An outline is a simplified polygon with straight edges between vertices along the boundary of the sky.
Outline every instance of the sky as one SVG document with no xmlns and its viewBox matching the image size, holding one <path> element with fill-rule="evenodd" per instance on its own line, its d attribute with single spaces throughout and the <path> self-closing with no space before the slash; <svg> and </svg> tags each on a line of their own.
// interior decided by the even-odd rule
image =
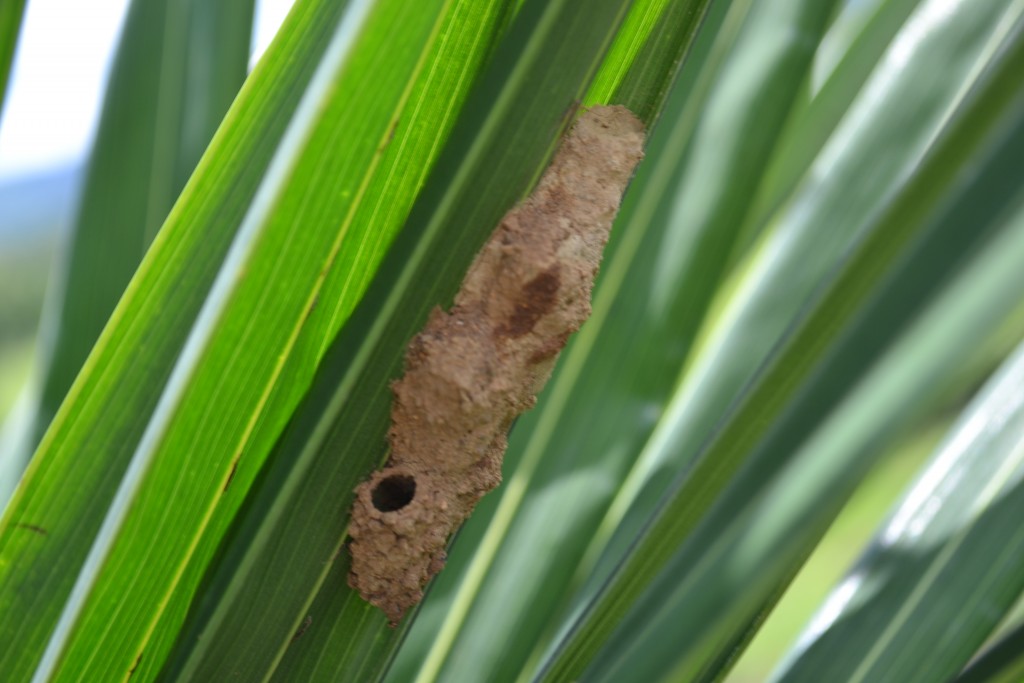
<svg viewBox="0 0 1024 683">
<path fill-rule="evenodd" d="M 0 118 L 0 182 L 16 176 L 36 173 L 77 163 L 84 156 L 97 121 L 106 73 L 129 0 L 28 0 L 6 99 Z M 293 0 L 258 0 L 254 36 L 254 60 L 266 48 L 291 5 Z"/>
</svg>

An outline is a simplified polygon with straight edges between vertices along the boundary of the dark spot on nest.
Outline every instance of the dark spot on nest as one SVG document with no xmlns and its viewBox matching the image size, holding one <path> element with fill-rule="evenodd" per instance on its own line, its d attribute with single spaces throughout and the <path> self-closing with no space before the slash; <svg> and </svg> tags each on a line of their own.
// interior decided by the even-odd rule
<svg viewBox="0 0 1024 683">
<path fill-rule="evenodd" d="M 531 332 L 540 318 L 550 312 L 556 304 L 560 285 L 559 266 L 555 264 L 535 277 L 524 285 L 516 298 L 513 311 L 506 324 L 497 330 L 500 335 L 514 338 L 523 336 Z"/>
</svg>

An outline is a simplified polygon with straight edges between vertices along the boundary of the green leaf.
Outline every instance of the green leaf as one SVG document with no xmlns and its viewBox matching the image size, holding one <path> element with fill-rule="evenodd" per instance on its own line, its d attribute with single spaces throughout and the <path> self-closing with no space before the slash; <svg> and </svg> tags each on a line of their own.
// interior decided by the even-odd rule
<svg viewBox="0 0 1024 683">
<path fill-rule="evenodd" d="M 5 0 L 0 6 L 0 112 L 2 114 L 9 75 L 18 40 L 26 0 Z"/>
<path fill-rule="evenodd" d="M 513 431 L 506 460 L 508 482 L 495 512 L 478 509 L 455 545 L 445 574 L 438 582 L 444 594 L 428 598 L 426 609 L 444 596 L 447 609 L 443 623 L 416 624 L 411 637 L 433 640 L 418 680 L 513 680 L 531 669 L 522 663 L 550 640 L 553 619 L 563 618 L 572 596 L 573 575 L 635 455 L 648 435 L 661 405 L 671 393 L 693 338 L 721 281 L 746 208 L 771 147 L 764 134 L 783 122 L 802 76 L 799 66 L 809 64 L 814 44 L 775 40 L 769 36 L 822 28 L 829 9 L 815 1 L 806 15 L 786 13 L 776 4 L 762 10 L 780 21 L 758 24 L 747 3 L 734 3 L 728 30 L 713 35 L 714 49 L 694 47 L 694 54 L 708 55 L 698 64 L 688 64 L 649 145 L 650 154 L 626 197 L 594 298 L 593 315 L 566 352 L 551 383 L 534 411 L 520 419 Z M 758 26 L 764 41 L 743 41 L 743 25 Z M 450 571 L 466 567 L 456 592 L 446 588 Z M 731 75 L 758 65 L 749 75 L 750 87 L 739 87 Z M 409 677 L 409 663 L 400 661 L 401 671 L 393 680 Z"/>
<path fill-rule="evenodd" d="M 994 323 L 1011 311 L 1023 293 L 1013 265 L 1024 247 L 1021 223 L 1007 215 L 1023 197 L 1011 169 L 1024 144 L 1024 97 L 1010 85 L 1024 58 L 1018 24 L 1000 34 L 990 61 L 910 181 L 870 226 L 834 281 L 740 403 L 693 468 L 679 479 L 630 555 L 551 660 L 546 679 L 563 680 L 585 673 L 586 680 L 612 680 L 626 669 L 645 681 L 668 675 L 689 680 L 718 658 L 788 581 L 869 464 L 881 440 L 920 407 L 914 398 L 928 393 L 943 370 L 975 342 L 974 330 Z"/>
<path fill-rule="evenodd" d="M 1024 677 L 1024 623 L 1018 623 L 987 648 L 962 672 L 954 679 L 955 683 L 1014 683 Z"/>
<path fill-rule="evenodd" d="M 44 642 L 50 643 L 43 670 L 121 675 L 133 668 L 236 463 L 237 457 L 258 419 L 331 263 L 363 252 L 360 235 L 345 240 L 348 216 L 383 152 L 395 114 L 408 99 L 408 78 L 421 64 L 421 48 L 436 27 L 438 1 L 432 14 L 394 2 L 356 3 L 347 15 L 340 3 L 309 0 L 296 6 L 276 40 L 247 83 L 143 263 L 46 437 L 5 517 L 0 535 L 0 613 L 5 631 L 4 669 L 16 678 L 34 669 Z M 374 269 L 373 252 L 354 260 L 354 272 Z M 289 415 L 284 412 L 260 422 L 280 425 Z M 166 500 L 189 501 L 167 515 Z M 387 47 L 388 69 L 372 59 Z M 266 453 L 258 453 L 247 464 L 258 470 Z M 46 530 L 46 537 L 28 533 L 26 524 Z M 348 106 L 354 93 L 360 93 L 360 108 Z M 222 382 L 226 372 L 239 381 Z M 60 629 L 49 637 L 60 615 Z M 112 638 L 119 647 L 103 647 Z"/>
<path fill-rule="evenodd" d="M 89 159 L 83 190 L 54 289 L 48 298 L 40 338 L 39 386 L 27 396 L 30 413 L 18 428 L 20 439 L 4 454 L 0 477 L 0 500 L 7 500 L 143 256 L 246 76 L 254 0 L 163 2 L 134 2 L 129 8 L 107 88 L 97 134 Z"/>
<path fill-rule="evenodd" d="M 978 396 L 890 516 L 864 554 L 829 597 L 773 681 L 883 681 L 948 680 L 955 676 L 1001 621 L 1024 588 L 1024 535 L 1018 522 L 1024 515 L 1024 391 L 1024 344 Z"/>
<path fill-rule="evenodd" d="M 702 27 L 711 3 L 707 0 L 636 0 L 633 5 L 586 97 L 584 105 L 615 103 L 624 105 L 650 126 L 662 111 L 671 85 L 679 70 L 680 63 L 693 46 L 696 34 Z M 724 7 L 730 3 L 717 3 Z"/>
<path fill-rule="evenodd" d="M 365 231 L 358 258 L 380 259 L 390 244 L 379 231 L 386 225 L 395 231 L 406 217 L 433 164 L 481 64 L 492 52 L 496 38 L 506 27 L 510 5 L 495 4 L 485 8 L 476 2 L 445 2 L 415 78 L 410 82 L 403 115 L 395 124 L 377 170 L 350 222 L 353 230 Z M 159 624 L 152 648 L 161 653 L 170 648 L 194 599 L 204 600 L 210 610 L 248 609 L 248 602 L 234 603 L 237 597 L 225 588 L 203 588 L 204 576 L 265 458 L 273 450 L 289 454 L 303 451 L 308 434 L 275 446 L 284 424 L 264 421 L 260 423 L 231 475 L 231 485 L 216 509 Z M 324 351 L 325 340 L 350 314 L 373 272 L 360 270 L 352 254 L 341 253 L 326 279 L 318 301 L 337 301 L 337 307 L 319 302 L 306 319 L 291 356 L 275 386 L 268 410 L 286 418 L 311 383 L 315 362 Z M 282 583 L 294 589 L 274 594 L 277 599 L 260 606 L 274 612 L 285 611 L 284 621 L 277 615 L 263 638 L 233 645 L 251 649 L 241 657 L 256 671 L 274 667 L 292 635 L 306 619 L 304 614 L 295 614 L 318 590 L 323 564 L 312 559 L 319 547 L 330 561 L 344 532 L 321 522 L 326 518 L 344 525 L 340 509 L 327 517 L 303 519 L 303 523 L 320 520 L 317 530 L 288 539 L 302 541 L 304 548 L 295 555 L 304 569 L 289 568 Z M 320 410 L 338 408 L 330 403 L 337 386 L 312 391 L 315 398 L 306 400 L 306 417 L 290 417 L 293 423 L 317 419 Z M 332 473 L 344 479 L 325 502 L 333 510 L 338 504 L 337 491 L 349 492 L 364 474 L 363 469 Z M 198 655 L 179 647 L 169 667 L 197 666 Z M 290 467 L 295 467 L 301 477 L 307 464 L 289 460 L 280 474 L 271 460 L 271 475 L 262 475 L 267 481 L 289 476 Z M 270 534 L 275 520 L 263 519 L 259 512 L 252 534 Z M 260 488 L 258 495 L 270 495 L 269 502 L 245 503 L 252 509 L 276 504 L 271 500 L 280 493 Z M 323 632 L 319 616 L 316 628 L 305 631 L 300 646 Z M 370 666 L 380 666 L 381 658 L 361 652 L 352 656 L 365 657 Z M 313 585 L 303 584 L 297 577 L 311 570 Z M 328 452 L 326 467 L 332 471 L 339 462 Z M 379 35 L 381 50 L 385 49 L 389 39 L 386 31 Z M 234 566 L 225 564 L 218 569 L 232 575 Z M 316 485 L 323 486 L 331 479 L 319 476 Z M 374 444 L 361 455 L 374 457 Z M 162 654 L 150 660 L 159 669 Z M 306 512 L 307 502 L 291 502 Z M 391 639 L 382 639 L 384 647 L 395 647 Z M 231 552 L 246 552 L 244 542 Z M 234 638 L 238 633 L 229 631 L 224 637 Z M 369 614 L 367 605 L 360 605 L 364 615 Z M 278 485 L 256 482 L 259 487 Z"/>
<path fill-rule="evenodd" d="M 881 151 L 876 139 L 892 130 L 903 134 L 890 136 L 888 152 L 879 156 L 879 179 L 862 179 L 863 186 L 871 183 L 871 193 L 888 186 L 906 172 L 959 94 L 957 87 L 984 48 L 984 39 L 1000 8 L 988 2 L 962 26 L 938 25 L 934 36 L 914 29 L 924 18 L 908 25 L 908 18 L 917 10 L 922 0 L 874 0 L 846 4 L 822 41 L 807 85 L 808 101 L 789 119 L 777 154 L 765 174 L 754 215 L 764 221 L 802 185 L 806 187 L 815 162 L 831 138 L 841 140 L 843 136 L 865 136 L 864 149 Z M 880 126 L 878 118 L 871 116 L 866 125 L 848 112 L 865 112 L 883 107 L 889 108 L 898 119 L 888 126 Z M 929 58 L 942 60 L 951 78 L 937 78 Z M 844 195 L 829 194 L 822 203 L 838 204 Z M 886 103 L 871 105 L 868 97 L 876 91 Z M 905 103 L 895 96 L 897 92 L 911 95 Z M 854 195 L 861 200 L 870 195 L 866 193 Z M 909 57 L 903 65 L 901 51 Z M 955 47 L 965 45 L 962 55 Z"/>
<path fill-rule="evenodd" d="M 282 680 L 373 680 L 373 657 L 343 644 L 353 638 L 379 649 L 376 664 L 380 667 L 402 633 L 387 629 L 384 616 L 352 593 L 344 584 L 348 558 L 340 549 L 353 487 L 384 459 L 390 398 L 386 380 L 398 374 L 406 342 L 422 325 L 433 305 L 449 303 L 474 254 L 499 220 L 539 170 L 621 20 L 626 3 L 605 0 L 581 14 L 572 2 L 529 2 L 523 6 L 453 134 L 447 148 L 411 216 L 359 307 L 332 345 L 310 393 L 297 412 L 230 541 L 223 560 L 206 579 L 208 599 L 182 637 L 183 647 L 174 654 L 177 678 L 220 678 L 229 663 L 246 662 L 258 671 L 262 662 L 284 653 L 274 675 Z M 309 616 L 312 621 L 290 648 L 290 640 Z M 260 624 L 261 639 L 252 638 L 252 625 Z M 325 641 L 333 635 L 344 642 Z"/>
<path fill-rule="evenodd" d="M 880 56 L 878 40 L 856 43 L 832 78 L 840 83 L 852 82 L 863 87 L 852 100 L 837 108 L 828 86 L 789 122 L 760 186 L 743 234 L 764 234 L 741 258 L 730 281 L 724 284 L 679 386 L 603 526 L 616 530 L 612 539 L 595 538 L 591 554 L 604 553 L 590 586 L 595 590 L 620 559 L 656 507 L 673 476 L 690 463 L 811 297 L 865 230 L 871 216 L 880 211 L 918 165 L 956 106 L 989 59 L 1006 10 L 1002 1 L 973 4 L 963 17 L 951 17 L 924 33 L 917 28 L 930 14 L 924 5 L 915 20 L 896 32 L 890 24 L 906 13 L 883 12 L 871 32 L 893 37 L 891 47 Z M 780 169 L 799 176 L 784 182 L 772 175 Z M 860 72 L 862 63 L 878 64 L 869 79 Z M 945 64 L 941 75 L 936 75 L 935 63 Z"/>
<path fill-rule="evenodd" d="M 129 9 L 100 120 L 65 265 L 66 276 L 53 306 L 58 315 L 53 327 L 44 333 L 55 342 L 48 354 L 33 448 L 50 422 L 141 259 L 191 173 L 246 76 L 254 0 L 209 3 L 195 0 L 191 2 L 133 2 Z"/>
</svg>

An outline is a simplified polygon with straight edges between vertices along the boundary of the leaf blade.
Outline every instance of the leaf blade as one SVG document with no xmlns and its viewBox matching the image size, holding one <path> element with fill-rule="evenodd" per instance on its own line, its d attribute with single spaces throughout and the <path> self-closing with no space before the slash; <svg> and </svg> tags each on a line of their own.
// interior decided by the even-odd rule
<svg viewBox="0 0 1024 683">
<path fill-rule="evenodd" d="M 739 503 L 740 499 L 754 500 L 762 479 L 770 481 L 772 469 L 767 444 L 778 438 L 779 449 L 776 453 L 780 464 L 799 446 L 796 442 L 782 445 L 784 422 L 776 423 L 775 418 L 755 417 L 753 411 L 764 410 L 806 426 L 814 425 L 828 402 L 812 392 L 798 383 L 803 371 L 810 369 L 811 358 L 817 353 L 824 353 L 828 343 L 826 339 L 838 331 L 827 324 L 808 337 L 809 326 L 796 334 L 778 359 L 765 373 L 699 462 L 690 477 L 680 484 L 659 517 L 637 547 L 637 564 L 631 568 L 632 559 L 625 565 L 604 601 L 598 603 L 598 609 L 585 619 L 582 630 L 572 635 L 566 655 L 557 655 L 555 668 L 546 672 L 548 676 L 572 675 L 585 665 L 586 653 L 597 653 L 598 644 L 603 641 L 607 632 L 602 633 L 600 624 L 607 614 L 616 613 L 622 618 L 633 598 L 628 597 L 634 588 L 648 581 L 653 576 L 645 572 L 654 565 L 648 563 L 654 555 L 666 556 L 675 554 L 676 560 L 655 571 L 660 576 L 658 588 L 644 589 L 644 606 L 633 608 L 630 616 L 618 626 L 620 638 L 613 649 L 602 650 L 591 664 L 590 676 L 603 668 L 611 674 L 620 666 L 639 665 L 641 671 L 646 666 L 664 666 L 665 661 L 677 661 L 693 676 L 705 657 L 716 657 L 715 638 L 727 638 L 727 624 L 735 626 L 749 618 L 746 611 L 762 606 L 755 596 L 768 596 L 775 587 L 763 575 L 765 569 L 771 566 L 773 579 L 783 581 L 790 575 L 786 563 L 807 550 L 794 549 L 792 540 L 778 546 L 790 549 L 795 555 L 776 554 L 764 556 L 769 538 L 777 539 L 778 535 L 766 535 L 768 520 L 775 515 L 795 515 L 794 508 L 803 504 L 804 495 L 788 494 L 792 504 L 778 506 L 775 513 L 760 512 L 760 518 L 754 513 L 736 515 L 734 511 L 758 507 L 753 503 Z M 925 275 L 929 269 L 935 268 L 929 276 L 936 284 L 943 281 L 944 273 L 941 269 L 941 259 L 932 258 L 947 248 L 954 249 L 947 240 L 954 234 L 970 243 L 983 235 L 962 228 L 963 207 L 947 207 L 942 194 L 932 194 L 942 182 L 952 183 L 966 203 L 975 209 L 986 204 L 977 200 L 986 193 L 993 174 L 998 177 L 1005 165 L 1002 144 L 1013 139 L 1013 146 L 1020 142 L 1020 129 L 1015 125 L 1019 103 L 1001 93 L 998 83 L 1012 71 L 1017 60 L 1021 55 L 1020 44 L 1009 41 L 1009 53 L 996 61 L 997 66 L 985 79 L 984 95 L 978 95 L 970 110 L 974 117 L 964 114 L 937 152 L 930 156 L 930 160 L 905 193 L 892 207 L 892 213 L 883 223 L 891 226 L 890 221 L 899 222 L 903 228 L 883 230 L 872 235 L 849 262 L 830 294 L 818 304 L 806 323 L 816 319 L 822 322 L 834 315 L 834 321 L 853 320 L 843 308 L 866 294 L 875 278 L 883 272 L 883 261 L 898 256 L 897 239 L 904 239 L 908 236 L 896 237 L 916 220 L 930 220 L 927 213 L 933 210 L 923 198 L 928 197 L 939 206 L 934 228 L 928 228 L 929 239 L 912 248 L 913 259 L 899 262 L 899 268 L 910 268 L 913 262 L 917 270 L 909 271 L 898 279 L 886 280 L 886 287 L 900 285 L 904 304 L 895 304 L 899 297 L 888 296 L 870 299 L 880 315 L 889 305 L 905 305 L 927 290 Z M 664 650 L 668 645 L 663 639 L 656 647 L 661 648 L 660 657 L 650 650 L 637 649 L 642 633 L 648 633 L 652 622 L 647 621 L 638 629 L 636 620 L 651 609 L 657 611 L 656 624 L 672 617 L 666 604 L 676 608 L 683 603 L 664 597 L 678 591 L 675 595 L 686 595 L 692 620 L 683 622 L 695 629 L 700 621 L 703 629 L 699 638 L 683 638 L 684 648 L 674 641 L 675 652 Z M 1012 184 L 1001 183 L 996 193 L 1000 198 L 983 223 L 992 234 L 998 235 L 1000 242 L 994 239 L 985 257 L 999 260 L 1002 248 L 1019 249 L 1021 235 L 1015 228 L 1000 223 L 999 209 L 1013 202 L 1015 189 Z M 718 552 L 726 553 L 719 557 L 743 557 L 746 562 L 757 556 L 762 572 L 756 582 L 734 599 L 723 594 L 723 576 L 723 569 L 714 556 Z M 838 364 L 848 351 L 850 359 L 865 354 L 884 337 L 893 334 L 895 320 L 891 313 L 885 313 L 887 329 L 883 335 L 878 327 L 863 327 L 860 335 L 873 335 L 873 341 L 844 339 L 841 347 L 828 350 L 829 363 Z M 1014 291 L 1005 290 L 1006 280 L 990 281 L 975 269 L 970 272 L 988 296 L 994 290 L 1001 293 L 990 301 L 991 307 L 979 306 L 976 311 L 964 306 L 959 306 L 953 310 L 980 315 L 998 315 L 1012 303 L 1004 297 L 1012 297 Z M 825 497 L 822 510 L 839 503 L 826 497 L 850 485 L 862 465 L 855 459 L 850 461 L 852 470 L 832 482 L 826 494 L 822 487 L 794 488 L 793 491 L 806 491 L 806 497 L 820 502 Z M 851 363 L 839 374 L 840 365 L 832 365 L 838 371 L 830 376 L 823 369 L 813 371 L 820 391 L 841 391 L 843 373 L 854 371 Z M 762 461 L 754 459 L 737 471 L 726 464 L 730 454 L 747 452 L 762 437 L 765 442 L 755 447 L 766 459 Z M 959 165 L 951 159 L 958 154 L 978 154 L 989 163 L 983 166 L 988 177 L 982 180 L 972 175 L 972 165 Z M 941 347 L 943 355 L 958 352 L 956 345 L 969 343 L 966 337 L 947 336 L 941 344 L 933 345 L 936 351 Z M 802 518 L 786 517 L 795 525 L 802 519 L 815 520 L 812 526 L 823 524 L 823 518 L 801 508 Z M 969 296 L 977 298 L 980 290 L 969 282 L 963 290 L 951 290 L 950 296 Z M 728 500 L 715 500 L 714 481 L 728 486 Z M 919 363 L 948 363 L 949 356 L 932 356 L 924 354 Z M 799 405 L 787 405 L 780 398 L 790 392 L 799 397 Z M 914 381 L 930 382 L 932 377 L 921 365 L 914 368 L 922 373 Z M 945 325 L 950 321 L 936 314 L 935 319 L 924 317 L 928 324 Z M 859 263 L 875 276 L 863 278 L 855 274 Z M 744 551 L 740 540 L 762 538 Z M 843 295 L 839 282 L 853 283 L 853 289 Z M 806 528 L 799 533 L 813 536 L 823 530 Z M 1006 262 L 1002 262 L 1000 278 L 1009 278 Z M 893 393 L 885 397 L 890 402 L 898 394 L 905 403 L 905 394 Z M 674 551 L 668 549 L 687 538 L 685 545 Z M 808 345 L 796 351 L 799 339 L 805 339 Z M 947 252 L 943 258 L 959 258 L 959 253 Z M 887 402 L 893 417 L 901 412 Z M 847 431 L 842 434 L 852 444 L 856 442 Z M 904 277 L 917 284 L 907 289 Z M 708 517 L 701 519 L 701 509 L 710 510 Z M 731 522 L 721 515 L 731 509 Z M 718 609 L 718 616 L 710 616 L 708 609 Z M 681 625 L 677 623 L 674 633 L 682 635 Z M 797 538 L 791 527 L 786 527 L 792 538 Z M 768 398 L 762 391 L 773 393 L 776 398 Z M 695 514 L 690 518 L 684 508 L 692 510 Z M 658 538 L 660 549 L 650 544 Z M 759 586 L 761 592 L 752 591 L 753 585 Z M 942 208 L 950 209 L 948 214 L 942 215 Z M 692 538 L 687 537 L 690 529 L 694 529 Z M 633 636 L 625 635 L 632 626 Z M 878 252 L 871 245 L 873 240 L 877 244 Z M 876 419 L 892 417 L 875 415 Z M 758 433 L 770 427 L 763 436 Z M 733 480 L 733 473 L 739 473 L 739 477 Z M 613 661 L 616 652 L 621 658 Z M 698 562 L 696 553 L 704 559 Z M 744 523 L 752 524 L 744 530 Z M 868 429 L 865 435 L 874 435 Z M 935 365 L 926 366 L 933 371 Z M 830 476 L 836 472 L 829 468 Z M 709 521 L 717 518 L 721 523 Z M 839 467 L 833 462 L 829 467 Z M 730 614 L 729 609 L 738 610 Z"/>
</svg>

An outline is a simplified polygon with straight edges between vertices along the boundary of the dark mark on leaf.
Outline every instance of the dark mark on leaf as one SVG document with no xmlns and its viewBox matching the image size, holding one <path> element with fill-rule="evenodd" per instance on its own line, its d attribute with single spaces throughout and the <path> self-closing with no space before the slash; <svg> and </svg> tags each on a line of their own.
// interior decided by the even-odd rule
<svg viewBox="0 0 1024 683">
<path fill-rule="evenodd" d="M 140 652 L 131 668 L 128 673 L 128 678 L 130 678 L 135 672 L 138 667 L 142 657 L 143 653 Z"/>
<path fill-rule="evenodd" d="M 311 625 L 313 620 L 311 616 L 307 614 L 307 616 L 299 626 L 292 638 L 290 642 L 294 642 L 300 638 L 308 629 Z"/>
<path fill-rule="evenodd" d="M 238 463 L 237 459 L 233 462 L 231 470 L 227 479 L 223 487 L 222 492 L 226 492 L 232 481 L 235 475 L 237 469 Z"/>
</svg>

